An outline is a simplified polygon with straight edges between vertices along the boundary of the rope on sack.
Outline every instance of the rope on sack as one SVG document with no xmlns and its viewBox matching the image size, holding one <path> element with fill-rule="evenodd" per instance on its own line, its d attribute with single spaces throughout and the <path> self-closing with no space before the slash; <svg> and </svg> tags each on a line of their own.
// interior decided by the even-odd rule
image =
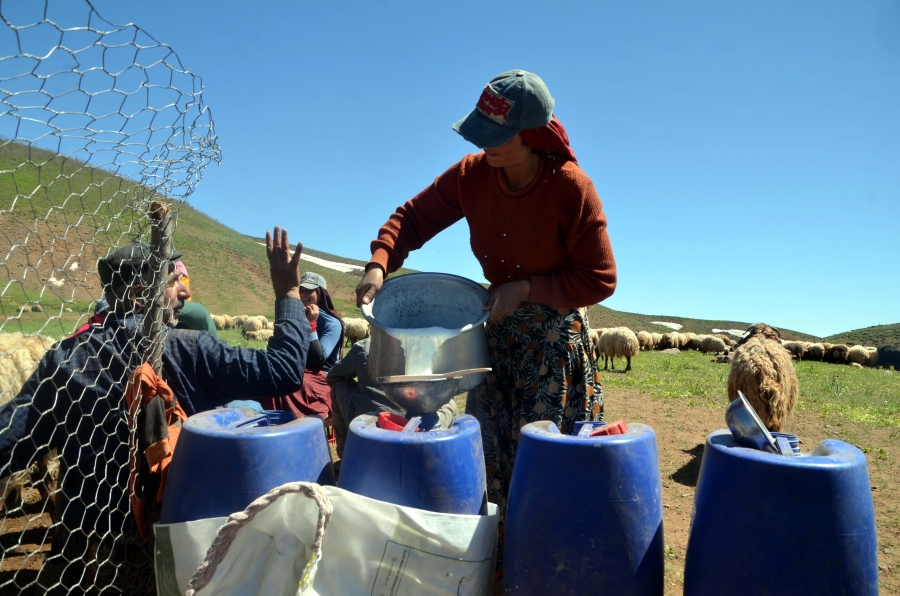
<svg viewBox="0 0 900 596">
<path fill-rule="evenodd" d="M 253 520 L 256 515 L 267 508 L 285 494 L 300 493 L 316 502 L 319 508 L 317 523 L 310 562 L 307 564 L 301 584 L 308 579 L 311 569 L 321 556 L 321 548 L 324 534 L 333 512 L 333 507 L 327 495 L 319 484 L 304 482 L 294 482 L 285 484 L 272 490 L 255 500 L 244 511 L 231 514 L 224 526 L 220 528 L 207 553 L 206 557 L 188 583 L 184 596 L 194 596 L 196 592 L 207 586 L 212 579 L 218 566 L 224 559 L 239 530 Z"/>
</svg>

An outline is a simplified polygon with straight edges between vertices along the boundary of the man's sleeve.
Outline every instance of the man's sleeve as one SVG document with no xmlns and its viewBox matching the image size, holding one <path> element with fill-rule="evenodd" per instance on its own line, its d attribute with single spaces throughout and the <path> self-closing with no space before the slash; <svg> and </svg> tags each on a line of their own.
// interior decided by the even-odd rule
<svg viewBox="0 0 900 596">
<path fill-rule="evenodd" d="M 284 297 L 276 300 L 276 315 L 274 332 L 266 350 L 234 347 L 205 333 L 198 334 L 196 354 L 192 364 L 190 354 L 181 354 L 178 358 L 182 365 L 192 367 L 192 382 L 214 394 L 220 403 L 202 405 L 222 405 L 235 399 L 256 399 L 290 394 L 301 389 L 309 346 L 311 330 L 305 316 L 302 302 L 297 298 Z M 169 348 L 181 351 L 187 347 L 177 339 L 174 345 Z"/>
<path fill-rule="evenodd" d="M 54 386 L 49 377 L 45 383 L 39 382 L 45 370 L 46 354 L 45 358 L 14 399 L 0 407 L 0 479 L 12 473 L 25 470 L 35 459 L 39 452 L 49 449 L 54 429 L 56 425 L 54 416 L 51 411 L 56 397 Z M 43 412 L 41 406 L 47 407 L 47 411 Z"/>
</svg>

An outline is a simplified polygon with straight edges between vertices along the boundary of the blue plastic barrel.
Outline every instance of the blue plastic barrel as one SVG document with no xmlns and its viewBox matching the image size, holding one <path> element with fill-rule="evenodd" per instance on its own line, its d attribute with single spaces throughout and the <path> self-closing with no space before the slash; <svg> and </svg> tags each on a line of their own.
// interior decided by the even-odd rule
<svg viewBox="0 0 900 596">
<path fill-rule="evenodd" d="M 334 474 L 322 420 L 316 417 L 307 417 L 296 420 L 290 411 L 266 411 L 257 416 L 240 409 L 217 409 L 193 415 L 183 424 L 169 471 L 160 523 L 177 523 L 227 515 L 242 510 L 254 500 L 276 487 L 289 482 L 306 481 L 334 485 Z"/>
<path fill-rule="evenodd" d="M 476 419 L 469 415 L 457 416 L 450 429 L 425 432 L 401 432 L 377 428 L 377 416 L 367 414 L 356 417 L 350 424 L 338 481 L 338 487 L 367 497 L 404 506 L 444 513 L 477 515 L 486 513 L 486 478 L 480 428 Z"/>
<path fill-rule="evenodd" d="M 737 446 L 728 430 L 719 430 L 708 435 L 695 499 L 694 514 L 686 558 L 684 594 L 690 596 L 715 594 L 744 595 L 878 595 L 877 543 L 874 510 L 866 459 L 860 450 L 842 441 L 825 439 L 810 455 L 783 456 Z"/>
<path fill-rule="evenodd" d="M 576 435 L 563 435 L 551 421 L 530 423 L 521 429 L 508 503 L 504 544 L 504 585 L 506 594 L 527 595 L 574 595 L 593 594 L 662 595 L 664 587 L 664 553 L 662 491 L 655 434 L 650 426 L 628 422 L 628 434 L 590 437 L 591 427 Z"/>
</svg>

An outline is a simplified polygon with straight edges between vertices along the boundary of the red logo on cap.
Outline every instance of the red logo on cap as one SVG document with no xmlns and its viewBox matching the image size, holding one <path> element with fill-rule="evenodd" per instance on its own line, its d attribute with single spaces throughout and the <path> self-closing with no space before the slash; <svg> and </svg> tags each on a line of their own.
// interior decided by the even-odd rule
<svg viewBox="0 0 900 596">
<path fill-rule="evenodd" d="M 492 119 L 502 125 L 508 121 L 508 115 L 514 104 L 514 102 L 497 93 L 488 83 L 485 88 L 476 105 L 477 109 L 486 116 Z"/>
</svg>

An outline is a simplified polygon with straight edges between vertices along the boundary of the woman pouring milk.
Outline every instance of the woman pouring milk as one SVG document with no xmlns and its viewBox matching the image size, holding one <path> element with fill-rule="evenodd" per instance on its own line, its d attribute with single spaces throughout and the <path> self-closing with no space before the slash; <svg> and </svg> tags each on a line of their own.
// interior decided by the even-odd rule
<svg viewBox="0 0 900 596">
<path fill-rule="evenodd" d="M 486 331 L 493 374 L 468 394 L 483 432 L 489 499 L 499 505 L 503 520 L 520 427 L 537 420 L 552 420 L 563 433 L 573 433 L 575 421 L 603 419 L 603 404 L 599 373 L 590 355 L 587 319 L 577 309 L 600 302 L 613 294 L 616 283 L 616 268 L 600 200 L 591 180 L 579 167 L 564 127 L 552 113 L 555 101 L 539 76 L 519 69 L 499 74 L 484 88 L 474 110 L 454 125 L 453 129 L 484 152 L 465 156 L 416 196 L 397 209 L 379 231 L 365 275 L 356 290 L 358 305 L 369 303 L 381 287 L 386 274 L 396 271 L 410 252 L 464 216 L 469 226 L 472 248 L 490 285 L 490 297 L 483 309 L 491 311 Z"/>
</svg>

